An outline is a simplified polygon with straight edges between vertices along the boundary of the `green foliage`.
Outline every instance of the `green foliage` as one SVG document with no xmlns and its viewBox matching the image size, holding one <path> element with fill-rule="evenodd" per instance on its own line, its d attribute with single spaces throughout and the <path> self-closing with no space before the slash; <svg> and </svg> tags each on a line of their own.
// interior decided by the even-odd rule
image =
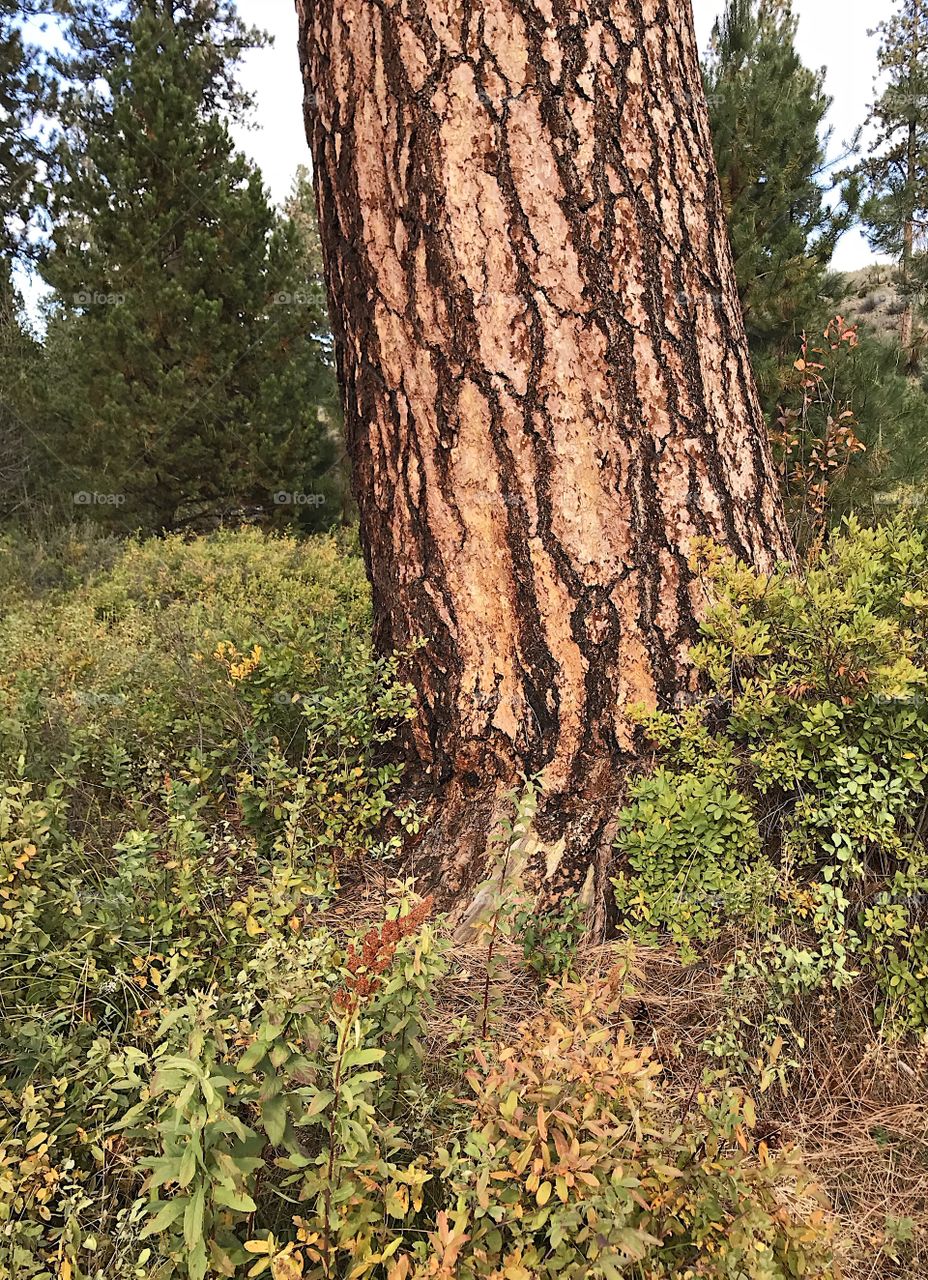
<svg viewBox="0 0 928 1280">
<path fill-rule="evenodd" d="M 548 910 L 524 909 L 516 913 L 514 924 L 515 935 L 521 943 L 526 964 L 542 979 L 557 978 L 573 973 L 577 956 L 586 928 L 586 910 L 581 899 L 570 894 Z"/>
<path fill-rule="evenodd" d="M 805 1186 L 793 1162 L 751 1149 L 751 1099 L 710 1085 L 684 1116 L 662 1093 L 649 1052 L 634 1047 L 620 1007 L 628 988 L 621 970 L 606 984 L 552 986 L 543 1012 L 505 1033 L 460 1019 L 450 1033 L 433 1011 L 450 961 L 447 939 L 409 887 L 388 881 L 394 831 L 417 826 L 415 811 L 396 808 L 389 742 L 410 706 L 394 662 L 375 662 L 361 638 L 370 621 L 361 565 L 328 537 L 302 544 L 253 532 L 124 544 L 73 533 L 39 548 L 5 537 L 5 612 L 0 622 L 0 991 L 5 1049 L 0 1070 L 0 1276 L 26 1280 L 192 1280 L 266 1276 L 273 1280 L 423 1280 L 427 1277 L 658 1276 L 773 1277 L 827 1276 L 827 1238 L 818 1212 L 798 1221 L 779 1204 L 780 1189 Z M 569 967 L 583 912 L 570 902 L 562 916 L 522 922 L 528 963 L 546 975 Z M 347 922 L 348 894 L 329 912 L 342 870 L 363 855 L 385 885 Z M 522 857 L 537 797 L 529 783 L 500 839 L 503 859 Z"/>
<path fill-rule="evenodd" d="M 928 468 L 924 424 L 928 409 L 924 389 L 904 374 L 900 350 L 860 325 L 849 325 L 839 316 L 831 319 L 822 332 L 804 336 L 796 352 L 798 359 L 788 371 L 778 370 L 774 440 L 781 464 L 791 527 L 802 548 L 818 537 L 826 523 L 836 525 L 854 511 L 863 516 L 885 516 L 894 509 L 922 502 L 928 485 Z"/>
<path fill-rule="evenodd" d="M 471 1062 L 455 1093 L 428 1094 L 428 1078 L 436 1069 L 422 1039 L 434 985 L 445 969 L 443 948 L 424 922 L 428 904 L 398 912 L 345 947 L 323 931 L 283 955 L 268 946 L 254 964 L 254 1020 L 220 1017 L 213 1000 L 180 1016 L 175 1029 L 186 1037 L 182 1052 L 170 1051 L 170 1032 L 147 1096 L 119 1124 L 145 1141 L 153 1129 L 139 1124 L 154 1108 L 162 1152 L 150 1159 L 152 1194 L 145 1233 L 193 1276 L 235 1273 L 248 1260 L 253 1276 L 457 1276 L 674 1276 L 690 1264 L 709 1277 L 825 1276 L 826 1252 L 820 1213 L 803 1223 L 783 1212 L 776 1189 L 801 1177 L 787 1160 L 748 1160 L 743 1152 L 754 1109 L 746 1096 L 711 1090 L 701 1097 L 698 1117 L 681 1128 L 670 1121 L 650 1052 L 631 1045 L 626 1027 L 616 1028 L 615 984 L 557 988 L 550 1008 L 519 1028 L 514 1040 L 466 1049 Z M 262 1139 L 240 1120 L 248 1115 Z M 275 1212 L 274 1185 L 284 1201 Z M 236 1058 L 234 1042 L 248 1045 Z"/>
<path fill-rule="evenodd" d="M 824 74 L 804 67 L 795 48 L 796 19 L 787 0 L 728 0 L 723 16 L 716 22 L 704 72 L 713 141 L 731 238 L 737 278 L 754 355 L 784 345 L 790 350 L 801 329 L 818 310 L 816 297 L 836 240 L 849 221 L 848 209 L 831 212 L 825 202 L 823 122 L 831 102 L 823 91 Z"/>
<path fill-rule="evenodd" d="M 703 771 L 675 773 L 660 768 L 650 777 L 639 780 L 632 789 L 631 802 L 622 812 L 616 847 L 629 869 L 613 881 L 617 903 L 635 936 L 650 942 L 665 931 L 691 956 L 690 939 L 712 940 L 728 920 L 741 917 L 750 928 L 764 922 L 768 894 L 776 871 L 761 854 L 756 820 L 747 799 L 727 782 Z"/>
<path fill-rule="evenodd" d="M 826 985 L 839 989 L 863 969 L 883 992 L 878 1017 L 890 1027 L 924 1029 L 926 1022 L 926 928 L 924 886 L 928 866 L 921 819 L 928 755 L 925 691 L 928 680 L 928 538 L 923 528 L 902 518 L 868 530 L 851 520 L 810 563 L 804 574 L 758 575 L 707 548 L 704 569 L 713 598 L 694 657 L 712 691 L 677 719 L 665 713 L 643 717 L 643 730 L 657 745 L 663 763 L 654 776 L 638 783 L 621 820 L 619 847 L 630 858 L 631 872 L 619 879 L 619 900 L 633 929 L 653 922 L 690 950 L 728 919 L 742 933 L 759 928 L 763 941 L 741 949 L 729 972 L 732 1021 L 717 1043 L 732 1051 L 759 1005 L 765 1036 L 782 1033 L 795 1000 Z M 705 907 L 707 893 L 716 894 L 717 915 Z"/>
<path fill-rule="evenodd" d="M 877 130 L 876 140 L 861 168 L 868 192 L 861 212 L 874 248 L 903 262 L 903 290 L 909 293 L 925 281 L 926 265 L 924 251 L 915 244 L 914 228 L 923 223 L 928 209 L 928 63 L 928 16 L 916 0 L 900 0 L 895 13 L 876 28 L 881 40 L 878 56 L 882 90 L 871 109 L 871 123 Z"/>
<path fill-rule="evenodd" d="M 144 1143 L 157 1134 L 161 1150 L 147 1161 L 152 1195 L 145 1237 L 159 1236 L 162 1248 L 195 1280 L 209 1273 L 230 1274 L 251 1258 L 281 1253 L 276 1240 L 292 1219 L 276 1208 L 267 1177 L 300 1212 L 290 1243 L 305 1242 L 307 1256 L 323 1266 L 317 1274 L 336 1274 L 337 1258 L 366 1262 L 365 1274 L 372 1274 L 394 1235 L 390 1218 L 404 1218 L 430 1179 L 403 1136 L 399 1118 L 413 1114 L 422 1067 L 422 1020 L 434 981 L 443 971 L 441 951 L 424 921 L 428 906 L 397 913 L 345 947 L 323 928 L 298 944 L 268 945 L 249 969 L 244 997 L 220 1005 L 210 996 L 166 1019 L 158 1035 L 164 1046 L 148 1094 L 120 1123 Z M 248 1222 L 256 1213 L 265 1230 L 249 1241 Z"/>
<path fill-rule="evenodd" d="M 36 446 L 40 434 L 37 421 L 36 391 L 41 360 L 40 347 L 30 332 L 17 292 L 13 286 L 7 262 L 0 262 L 0 431 L 0 518 L 9 518 L 26 505 L 30 488 L 30 474 L 44 459 Z"/>
<path fill-rule="evenodd" d="M 32 216 L 36 195 L 38 162 L 43 150 L 35 133 L 35 116 L 46 102 L 47 86 L 40 63 L 38 50 L 22 33 L 22 5 L 12 0 L 0 0 L 0 117 L 4 121 L 0 137 L 0 255 L 3 261 L 0 272 L 5 278 L 11 253 L 21 247 L 23 233 Z"/>
<path fill-rule="evenodd" d="M 330 407 L 334 388 L 324 304 L 309 274 L 306 250 L 298 223 L 272 209 L 259 173 L 233 146 L 225 112 L 247 106 L 234 80 L 242 52 L 258 41 L 224 0 L 169 5 L 143 0 L 76 17 L 70 27 L 71 60 L 65 62 L 63 129 L 50 200 L 52 239 L 41 270 L 55 292 L 45 347 L 48 375 L 43 411 L 48 455 L 40 496 L 67 508 L 83 504 L 91 517 L 123 531 L 200 526 L 233 513 L 326 527 L 337 517 L 338 484 L 323 479 L 334 460 Z"/>
<path fill-rule="evenodd" d="M 15 284 L 14 263 L 27 255 L 28 234 L 39 197 L 38 172 L 43 149 L 35 130 L 35 117 L 48 103 L 48 86 L 38 51 L 23 35 L 21 5 L 8 0 L 0 0 L 0 249 L 0 517 L 9 516 L 23 504 L 27 494 L 30 471 L 36 462 L 35 447 L 37 426 L 35 408 L 39 350 L 26 322 Z"/>
</svg>

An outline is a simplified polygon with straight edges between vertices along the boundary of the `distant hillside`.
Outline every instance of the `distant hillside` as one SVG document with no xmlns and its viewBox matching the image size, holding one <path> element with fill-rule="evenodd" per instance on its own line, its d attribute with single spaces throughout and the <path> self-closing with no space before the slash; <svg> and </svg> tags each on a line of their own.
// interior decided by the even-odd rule
<svg viewBox="0 0 928 1280">
<path fill-rule="evenodd" d="M 836 300 L 835 310 L 848 321 L 865 323 L 871 330 L 886 338 L 897 337 L 904 305 L 896 281 L 896 268 L 891 265 L 872 265 L 853 272 L 841 273 L 838 277 L 838 291 L 833 295 Z"/>
</svg>

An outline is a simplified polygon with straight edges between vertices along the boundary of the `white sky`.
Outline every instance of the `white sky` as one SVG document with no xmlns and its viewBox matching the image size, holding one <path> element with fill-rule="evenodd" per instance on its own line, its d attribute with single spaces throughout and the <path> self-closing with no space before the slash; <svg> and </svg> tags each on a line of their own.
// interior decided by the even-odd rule
<svg viewBox="0 0 928 1280">
<path fill-rule="evenodd" d="M 296 20 L 293 0 L 238 0 L 243 18 L 273 33 L 276 42 L 271 48 L 250 54 L 244 69 L 244 82 L 257 95 L 256 128 L 236 131 L 237 142 L 259 164 L 276 200 L 282 200 L 288 192 L 296 166 L 309 160 L 302 124 L 302 91 L 296 47 Z M 827 67 L 826 90 L 834 100 L 829 122 L 834 130 L 831 153 L 835 154 L 864 119 L 871 98 L 876 65 L 876 39 L 868 36 L 868 30 L 894 11 L 894 0 L 793 0 L 799 18 L 798 39 L 799 54 L 809 67 Z M 874 259 L 861 233 L 855 230 L 841 240 L 833 263 L 837 269 L 852 270 Z M 699 45 L 705 49 L 714 19 L 724 7 L 724 0 L 693 0 Z"/>
</svg>

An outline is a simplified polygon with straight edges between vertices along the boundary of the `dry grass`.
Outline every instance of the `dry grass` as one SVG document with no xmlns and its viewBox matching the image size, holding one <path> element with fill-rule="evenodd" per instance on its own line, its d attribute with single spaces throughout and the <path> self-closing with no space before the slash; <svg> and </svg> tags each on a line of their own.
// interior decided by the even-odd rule
<svg viewBox="0 0 928 1280">
<path fill-rule="evenodd" d="M 843 296 L 835 302 L 834 309 L 852 323 L 860 323 L 883 339 L 891 341 L 898 340 L 904 303 L 899 288 L 897 270 L 891 266 L 876 264 L 844 275 Z"/>
<path fill-rule="evenodd" d="M 925 1280 L 928 1270 L 928 1040 L 900 1046 L 874 1033 L 872 992 L 861 982 L 849 989 L 810 1000 L 796 1010 L 795 1021 L 805 1043 L 787 1077 L 785 1092 L 777 1083 L 760 1095 L 757 1075 L 744 1081 L 758 1101 L 758 1135 L 771 1145 L 795 1144 L 824 1189 L 836 1219 L 837 1251 L 846 1280 Z M 707 1063 L 700 1046 L 722 1011 L 721 978 L 727 958 L 723 953 L 685 969 L 671 952 L 638 952 L 643 975 L 639 990 L 656 1046 L 671 1080 L 686 1088 Z M 893 1220 L 909 1219 L 914 1226 L 913 1239 L 898 1249 L 899 1261 L 886 1230 Z"/>
</svg>

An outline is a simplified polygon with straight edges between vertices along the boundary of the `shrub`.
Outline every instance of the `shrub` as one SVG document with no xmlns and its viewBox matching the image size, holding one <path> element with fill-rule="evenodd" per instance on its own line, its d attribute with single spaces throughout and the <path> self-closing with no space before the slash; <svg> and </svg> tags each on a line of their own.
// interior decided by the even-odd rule
<svg viewBox="0 0 928 1280">
<path fill-rule="evenodd" d="M 613 881 L 617 904 L 634 934 L 642 940 L 653 941 L 662 930 L 680 944 L 685 955 L 693 956 L 690 939 L 712 940 L 727 920 L 742 917 L 749 926 L 758 924 L 765 915 L 768 894 L 776 871 L 761 854 L 758 827 L 749 803 L 739 791 L 716 777 L 687 772 L 673 774 L 659 768 L 652 776 L 639 780 L 632 788 L 630 804 L 622 811 L 616 847 L 630 869 Z"/>
<path fill-rule="evenodd" d="M 616 1015 L 613 989 L 562 986 L 558 1008 L 530 1020 L 512 1043 L 490 1046 L 467 1076 L 473 1096 L 473 1121 L 464 1134 L 439 1155 L 452 1206 L 430 1239 L 434 1260 L 415 1275 L 547 1277 L 565 1276 L 716 1277 L 825 1276 L 827 1265 L 821 1230 L 794 1221 L 784 1210 L 775 1188 L 790 1174 L 787 1166 L 763 1154 L 759 1165 L 747 1160 L 739 1148 L 752 1117 L 751 1101 L 742 1096 L 700 1097 L 700 1115 L 680 1128 L 672 1123 L 657 1083 L 658 1069 L 647 1050 L 633 1046 Z"/>
<path fill-rule="evenodd" d="M 267 939 L 287 938 L 297 947 L 321 904 L 331 898 L 346 859 L 377 851 L 369 834 L 386 819 L 414 825 L 413 812 L 391 807 L 398 770 L 385 756 L 386 745 L 408 712 L 409 694 L 396 678 L 397 663 L 374 660 L 365 639 L 370 608 L 362 568 L 329 537 L 305 544 L 246 531 L 187 542 L 177 538 L 120 546 L 59 540 L 60 564 L 52 574 L 47 553 L 19 546 L 0 634 L 5 652 L 0 682 L 0 991 L 8 1045 L 0 1078 L 0 1267 L 25 1280 L 72 1270 L 74 1277 L 149 1274 L 135 1244 L 141 1208 L 133 1155 L 113 1157 L 125 1141 L 114 1128 L 126 1100 L 149 1086 L 142 1067 L 163 1045 L 153 1026 L 206 999 L 213 984 L 231 991 Z"/>
<path fill-rule="evenodd" d="M 925 1028 L 925 857 L 920 818 L 928 766 L 928 717 L 925 712 L 928 677 L 928 540 L 923 529 L 903 517 L 871 530 L 851 520 L 815 557 L 804 574 L 758 575 L 706 548 L 705 579 L 714 597 L 694 657 L 711 691 L 683 715 L 642 715 L 643 730 L 659 748 L 663 763 L 653 778 L 638 782 L 620 821 L 619 850 L 630 859 L 630 872 L 618 881 L 618 900 L 632 929 L 652 923 L 689 948 L 715 935 L 724 919 L 762 922 L 766 940 L 750 957 L 744 954 L 732 966 L 732 983 L 761 984 L 777 1009 L 824 984 L 841 987 L 859 967 L 871 973 L 884 994 L 877 1016 L 896 1027 Z M 706 891 L 719 894 L 714 913 L 706 908 Z"/>
<path fill-rule="evenodd" d="M 542 979 L 556 978 L 572 973 L 586 928 L 586 909 L 580 897 L 571 894 L 549 909 L 523 909 L 516 912 L 514 923 L 516 939 L 521 943 L 526 964 Z"/>
<path fill-rule="evenodd" d="M 898 346 L 863 326 L 849 325 L 839 315 L 804 335 L 797 351 L 790 353 L 767 395 L 771 431 L 781 465 L 788 517 L 802 550 L 815 542 L 824 525 L 835 528 L 853 511 L 883 516 L 923 499 L 928 477 L 928 462 L 923 425 L 928 407 L 923 389 L 906 374 Z"/>
<path fill-rule="evenodd" d="M 251 1259 L 250 1275 L 371 1277 L 598 1276 L 674 1277 L 690 1273 L 711 1277 L 826 1276 L 827 1242 L 821 1213 L 800 1223 L 782 1205 L 783 1188 L 808 1189 L 790 1159 L 746 1155 L 754 1107 L 744 1094 L 707 1091 L 682 1127 L 662 1097 L 651 1051 L 634 1047 L 615 1003 L 621 972 L 607 982 L 555 987 L 548 1008 L 519 1027 L 512 1041 L 466 1044 L 457 1056 L 465 1075 L 422 1111 L 422 1084 L 439 1074 L 440 1044 L 431 1060 L 421 1038 L 434 980 L 443 972 L 442 948 L 422 921 L 428 905 L 422 903 L 342 948 L 329 937 L 314 937 L 299 977 L 271 972 L 269 999 L 236 1063 L 233 1042 L 247 1034 L 247 1023 L 237 1023 L 237 1038 L 209 1006 L 208 1020 L 193 1029 L 186 1053 L 163 1056 L 151 1088 L 165 1151 L 151 1161 L 153 1187 L 170 1187 L 167 1199 L 153 1198 L 146 1234 L 193 1276 L 230 1273 Z M 296 1209 L 291 1221 L 275 1207 L 274 1185 Z"/>
</svg>

